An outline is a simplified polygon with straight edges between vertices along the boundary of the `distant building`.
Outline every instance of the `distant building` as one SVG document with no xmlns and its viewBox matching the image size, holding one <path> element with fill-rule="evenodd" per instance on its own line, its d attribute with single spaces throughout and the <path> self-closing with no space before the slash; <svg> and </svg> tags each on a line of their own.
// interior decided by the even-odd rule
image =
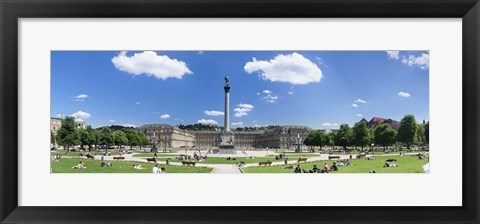
<svg viewBox="0 0 480 224">
<path fill-rule="evenodd" d="M 51 117 L 50 124 L 51 130 L 55 135 L 61 127 L 62 123 L 62 119 L 60 118 Z"/>
<path fill-rule="evenodd" d="M 160 148 L 164 147 L 169 148 L 195 147 L 202 149 L 219 147 L 221 141 L 222 131 L 195 131 L 183 130 L 177 127 L 166 124 L 148 124 L 137 128 L 137 130 L 144 133 L 148 138 L 150 144 L 155 145 Z M 306 137 L 314 129 L 304 126 L 278 126 L 280 127 L 265 131 L 232 131 L 234 137 L 234 144 L 235 148 L 240 149 L 269 148 L 292 149 L 299 144 L 304 147 L 303 142 Z"/>
<path fill-rule="evenodd" d="M 160 148 L 175 148 L 192 147 L 194 146 L 195 136 L 191 132 L 181 129 L 177 127 L 166 124 L 147 124 L 137 128 L 137 131 L 144 133 L 147 137 L 149 141 L 149 144 L 154 145 Z"/>
<path fill-rule="evenodd" d="M 397 129 L 399 128 L 400 124 L 401 123 L 397 121 L 392 119 L 382 118 L 377 117 L 373 117 L 370 121 L 368 121 L 364 118 L 363 118 L 358 122 L 365 122 L 369 128 L 376 128 L 378 125 L 383 124 L 389 124 L 392 128 Z"/>
</svg>

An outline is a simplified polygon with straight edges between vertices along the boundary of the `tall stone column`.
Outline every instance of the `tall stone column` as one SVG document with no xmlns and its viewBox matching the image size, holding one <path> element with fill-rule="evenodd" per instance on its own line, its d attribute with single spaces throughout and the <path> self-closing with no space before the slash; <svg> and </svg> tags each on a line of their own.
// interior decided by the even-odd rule
<svg viewBox="0 0 480 224">
<path fill-rule="evenodd" d="M 225 93 L 225 109 L 224 113 L 225 115 L 224 120 L 224 124 L 225 132 L 229 132 L 230 131 L 229 124 L 229 93 L 230 87 L 227 83 L 224 87 Z"/>
</svg>

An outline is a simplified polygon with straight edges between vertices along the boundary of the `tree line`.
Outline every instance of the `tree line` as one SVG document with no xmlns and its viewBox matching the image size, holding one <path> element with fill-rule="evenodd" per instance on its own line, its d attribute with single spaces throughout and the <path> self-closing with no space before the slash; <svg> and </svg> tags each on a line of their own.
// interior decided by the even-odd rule
<svg viewBox="0 0 480 224">
<path fill-rule="evenodd" d="M 406 145 L 408 149 L 415 144 L 422 144 L 424 145 L 429 143 L 429 122 L 420 124 L 417 124 L 415 117 L 412 115 L 407 115 L 403 117 L 397 131 L 389 125 L 391 124 L 381 124 L 374 128 L 369 128 L 366 122 L 357 122 L 352 128 L 347 124 L 342 124 L 338 131 L 332 132 L 327 134 L 322 130 L 318 130 L 310 133 L 304 140 L 304 144 L 311 147 L 316 146 L 320 147 L 320 151 L 325 146 L 340 146 L 346 151 L 348 146 L 361 147 L 362 152 L 365 146 L 367 146 L 373 143 L 378 146 L 383 146 L 384 150 L 395 143 L 402 143 Z"/>
<path fill-rule="evenodd" d="M 109 127 L 104 126 L 94 130 L 90 125 L 85 128 L 76 128 L 73 117 L 66 117 L 62 120 L 62 124 L 56 135 L 51 131 L 51 143 L 55 142 L 68 151 L 70 151 L 70 147 L 75 146 L 79 146 L 83 148 L 87 146 L 90 149 L 106 148 L 105 150 L 112 146 L 118 146 L 119 149 L 122 146 L 130 146 L 131 150 L 135 146 L 144 146 L 148 144 L 148 139 L 144 133 L 136 131 L 134 128 L 126 128 L 123 130 L 112 131 Z"/>
</svg>

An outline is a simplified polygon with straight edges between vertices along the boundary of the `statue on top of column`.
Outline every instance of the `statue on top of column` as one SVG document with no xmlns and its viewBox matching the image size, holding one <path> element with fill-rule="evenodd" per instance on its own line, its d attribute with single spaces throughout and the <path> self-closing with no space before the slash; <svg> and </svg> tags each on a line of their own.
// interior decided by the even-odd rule
<svg viewBox="0 0 480 224">
<path fill-rule="evenodd" d="M 229 86 L 229 77 L 227 74 L 225 77 L 225 86 Z"/>
</svg>

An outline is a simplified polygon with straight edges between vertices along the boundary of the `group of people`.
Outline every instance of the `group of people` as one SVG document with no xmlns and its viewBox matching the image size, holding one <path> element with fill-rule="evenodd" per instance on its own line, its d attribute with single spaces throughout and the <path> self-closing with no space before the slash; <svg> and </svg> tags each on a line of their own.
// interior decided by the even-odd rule
<svg viewBox="0 0 480 224">
<path fill-rule="evenodd" d="M 323 169 L 320 169 L 316 166 L 318 165 L 313 165 L 313 168 L 310 170 L 301 169 L 300 165 L 297 165 L 293 173 L 328 173 L 331 171 L 339 171 L 338 166 L 335 161 L 332 166 L 331 168 L 326 162 L 324 165 Z"/>
</svg>

